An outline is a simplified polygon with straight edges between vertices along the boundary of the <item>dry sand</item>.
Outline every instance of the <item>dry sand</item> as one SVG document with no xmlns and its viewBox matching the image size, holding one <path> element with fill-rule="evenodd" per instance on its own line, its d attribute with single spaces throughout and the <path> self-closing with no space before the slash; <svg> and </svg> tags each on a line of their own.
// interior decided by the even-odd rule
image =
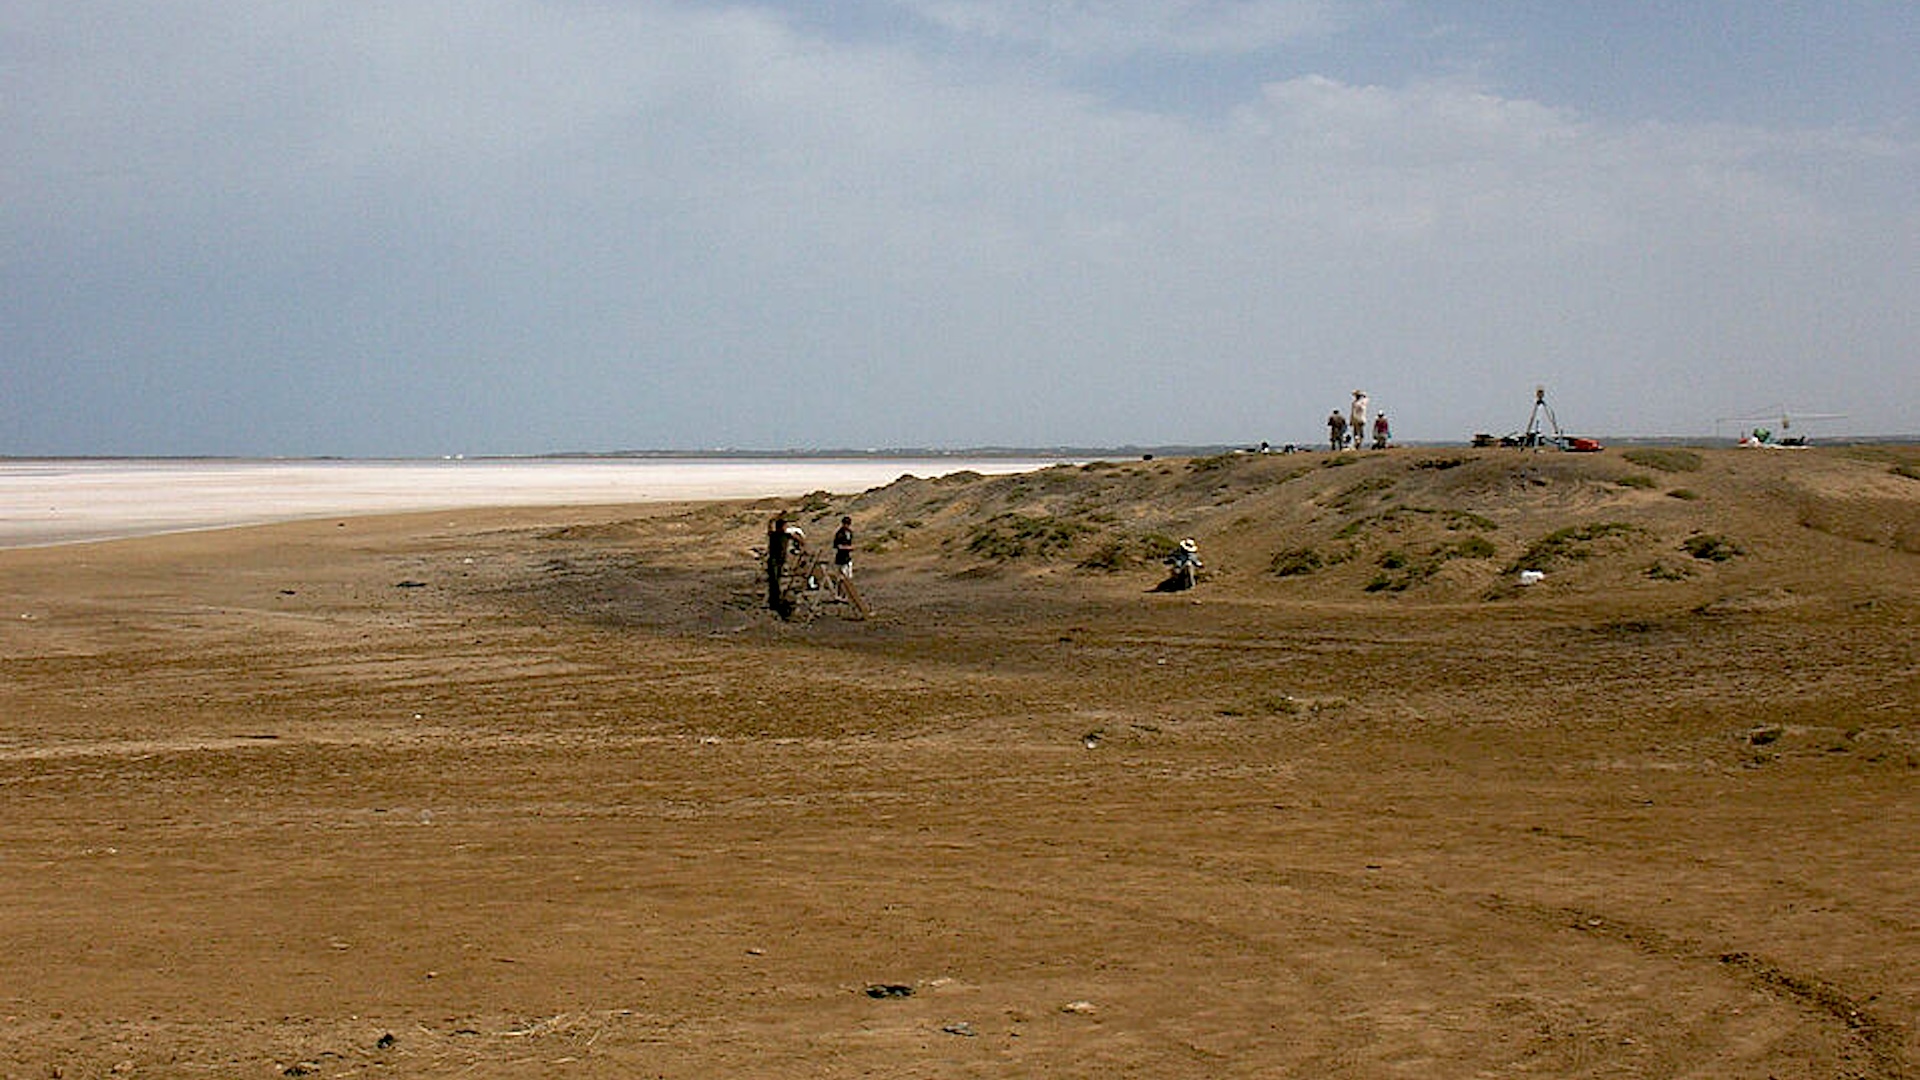
<svg viewBox="0 0 1920 1080">
<path fill-rule="evenodd" d="M 774 503 L 440 512 L 0 552 L 1 1077 L 1100 1076 L 1897 1078 L 1920 1076 L 1920 453 L 1825 450 L 1623 456 L 1419 450 L 1093 464 L 1024 476 L 911 481 L 802 507 L 810 526 L 854 515 L 871 620 L 810 601 L 790 624 L 762 610 L 751 550 Z M 1157 546 L 1194 534 L 1209 568 L 1194 593 L 1155 594 Z"/>
</svg>

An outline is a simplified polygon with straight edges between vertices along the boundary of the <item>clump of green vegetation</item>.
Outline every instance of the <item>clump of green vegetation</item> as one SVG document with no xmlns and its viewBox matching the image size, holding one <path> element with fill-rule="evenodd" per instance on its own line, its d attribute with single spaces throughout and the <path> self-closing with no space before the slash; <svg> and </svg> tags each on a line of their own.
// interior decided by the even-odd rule
<svg viewBox="0 0 1920 1080">
<path fill-rule="evenodd" d="M 1493 558 L 1497 553 L 1497 549 L 1491 541 L 1481 536 L 1471 536 L 1455 542 L 1449 546 L 1450 557 L 1471 558 Z"/>
<path fill-rule="evenodd" d="M 1697 533 L 1685 539 L 1680 548 L 1699 561 L 1725 562 L 1745 554 L 1745 549 L 1735 542 L 1725 537 L 1714 534 Z"/>
<path fill-rule="evenodd" d="M 1413 463 L 1413 467 L 1419 469 L 1439 470 L 1443 471 L 1451 469 L 1467 463 L 1472 459 L 1461 457 L 1454 457 L 1450 458 L 1431 458 L 1418 460 Z"/>
<path fill-rule="evenodd" d="M 1341 492 L 1331 500 L 1330 505 L 1339 509 L 1347 509 L 1362 499 L 1391 490 L 1397 482 L 1393 477 L 1374 477 L 1355 484 Z"/>
<path fill-rule="evenodd" d="M 1097 472 L 1111 470 L 1120 467 L 1117 463 L 1104 460 L 1095 460 L 1086 463 L 1080 467 L 1082 472 Z"/>
<path fill-rule="evenodd" d="M 1684 501 L 1695 501 L 1699 499 L 1701 495 L 1691 489 L 1685 488 L 1677 488 L 1667 492 L 1668 497 Z"/>
<path fill-rule="evenodd" d="M 1497 552 L 1492 542 L 1481 536 L 1473 536 L 1451 543 L 1438 545 L 1421 551 L 1411 552 L 1395 549 L 1383 553 L 1377 561 L 1380 572 L 1364 586 L 1367 592 L 1401 591 L 1430 579 L 1448 562 L 1457 558 L 1492 558 Z"/>
<path fill-rule="evenodd" d="M 1415 566 L 1412 558 L 1402 551 L 1390 550 L 1381 555 L 1377 563 L 1380 572 L 1364 586 L 1366 592 L 1391 591 L 1403 591 L 1418 580 L 1424 580 L 1432 571 Z"/>
<path fill-rule="evenodd" d="M 1909 479 L 1920 480 L 1920 467 L 1910 464 L 1903 463 L 1893 466 L 1890 471 L 1894 475 Z"/>
<path fill-rule="evenodd" d="M 1703 465 L 1702 455 L 1690 450 L 1667 447 L 1638 447 L 1625 450 L 1622 456 L 1629 462 L 1664 472 L 1697 472 Z"/>
<path fill-rule="evenodd" d="M 969 539 L 966 550 L 977 556 L 1002 561 L 1026 557 L 1051 557 L 1065 553 L 1089 527 L 1082 523 L 1054 517 L 1004 514 L 987 521 Z"/>
<path fill-rule="evenodd" d="M 819 490 L 809 493 L 802 497 L 798 508 L 801 513 L 810 515 L 824 512 L 832 506 L 834 497 L 831 493 L 824 490 Z"/>
<path fill-rule="evenodd" d="M 1277 553 L 1270 562 L 1268 571 L 1279 577 L 1299 576 L 1312 573 L 1330 564 L 1329 559 L 1318 550 L 1310 547 L 1303 547 L 1285 550 Z"/>
<path fill-rule="evenodd" d="M 1617 483 L 1623 487 L 1642 489 L 1652 489 L 1656 487 L 1658 482 L 1652 476 L 1645 474 L 1628 474 L 1618 479 Z"/>
<path fill-rule="evenodd" d="M 1637 527 L 1621 522 L 1600 522 L 1559 529 L 1535 542 L 1508 568 L 1510 573 L 1525 569 L 1543 569 L 1558 562 L 1582 560 L 1592 556 L 1594 544 L 1609 538 L 1630 536 L 1640 531 Z"/>
<path fill-rule="evenodd" d="M 1662 559 L 1652 564 L 1646 569 L 1645 574 L 1649 579 L 1660 581 L 1677 581 L 1684 580 L 1691 576 L 1691 571 L 1682 565 L 1671 564 Z"/>
<path fill-rule="evenodd" d="M 1112 572 L 1137 568 L 1163 556 L 1175 546 L 1175 541 L 1160 533 L 1142 535 L 1110 537 L 1101 542 L 1078 563 L 1079 568 Z"/>
</svg>

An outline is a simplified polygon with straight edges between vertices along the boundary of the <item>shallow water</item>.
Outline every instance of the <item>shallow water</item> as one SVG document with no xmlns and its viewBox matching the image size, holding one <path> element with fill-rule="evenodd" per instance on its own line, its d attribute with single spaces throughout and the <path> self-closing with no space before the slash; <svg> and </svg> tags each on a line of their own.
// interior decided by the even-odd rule
<svg viewBox="0 0 1920 1080">
<path fill-rule="evenodd" d="M 0 547 L 46 545 L 343 514 L 363 514 L 492 506 L 576 505 L 793 496 L 819 490 L 850 494 L 883 485 L 907 473 L 928 478 L 965 470 L 994 474 L 1026 471 L 1056 463 L 1047 459 L 936 457 L 932 458 L 397 461 L 0 461 Z"/>
</svg>

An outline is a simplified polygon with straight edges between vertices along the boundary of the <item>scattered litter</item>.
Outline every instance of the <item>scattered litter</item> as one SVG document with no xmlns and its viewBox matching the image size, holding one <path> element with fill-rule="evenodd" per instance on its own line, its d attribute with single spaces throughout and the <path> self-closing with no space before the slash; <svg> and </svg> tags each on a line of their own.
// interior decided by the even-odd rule
<svg viewBox="0 0 1920 1080">
<path fill-rule="evenodd" d="M 1518 575 L 1518 583 L 1523 586 L 1530 586 L 1540 583 L 1544 578 L 1544 572 L 1537 570 L 1521 570 Z"/>
<path fill-rule="evenodd" d="M 426 587 L 427 583 L 411 579 L 407 579 L 396 583 L 395 587 L 405 589 L 414 589 Z"/>
<path fill-rule="evenodd" d="M 1083 1015 L 1088 1015 L 1097 1011 L 1095 1005 L 1089 1001 L 1083 1000 L 1077 1000 L 1066 1004 L 1060 1009 L 1064 1013 Z"/>
<path fill-rule="evenodd" d="M 969 1023 L 963 1021 L 943 1025 L 942 1031 L 949 1034 L 965 1037 L 976 1037 L 977 1033 Z"/>
<path fill-rule="evenodd" d="M 866 996 L 877 999 L 912 997 L 915 992 L 912 986 L 904 984 L 872 984 L 865 988 Z"/>
<path fill-rule="evenodd" d="M 1084 747 L 1091 750 L 1099 747 L 1103 741 L 1103 737 L 1101 733 L 1096 731 L 1085 734 L 1081 740 Z"/>
</svg>

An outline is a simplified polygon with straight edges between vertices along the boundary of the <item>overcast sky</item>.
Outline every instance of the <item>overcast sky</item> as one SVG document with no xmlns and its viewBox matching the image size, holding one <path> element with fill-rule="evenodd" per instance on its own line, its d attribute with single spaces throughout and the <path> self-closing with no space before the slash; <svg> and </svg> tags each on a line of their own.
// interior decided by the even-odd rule
<svg viewBox="0 0 1920 1080">
<path fill-rule="evenodd" d="M 1407 439 L 1454 439 L 1523 427 L 1539 383 L 1569 433 L 1712 436 L 1716 418 L 1772 408 L 1847 415 L 1813 433 L 1920 432 L 1920 5 L 1910 0 L 1592 0 L 788 0 L 758 4 L 653 0 L 0 0 L 0 454 L 438 455 L 659 448 L 955 447 L 1318 441 L 1327 411 L 1364 387 Z"/>
</svg>

